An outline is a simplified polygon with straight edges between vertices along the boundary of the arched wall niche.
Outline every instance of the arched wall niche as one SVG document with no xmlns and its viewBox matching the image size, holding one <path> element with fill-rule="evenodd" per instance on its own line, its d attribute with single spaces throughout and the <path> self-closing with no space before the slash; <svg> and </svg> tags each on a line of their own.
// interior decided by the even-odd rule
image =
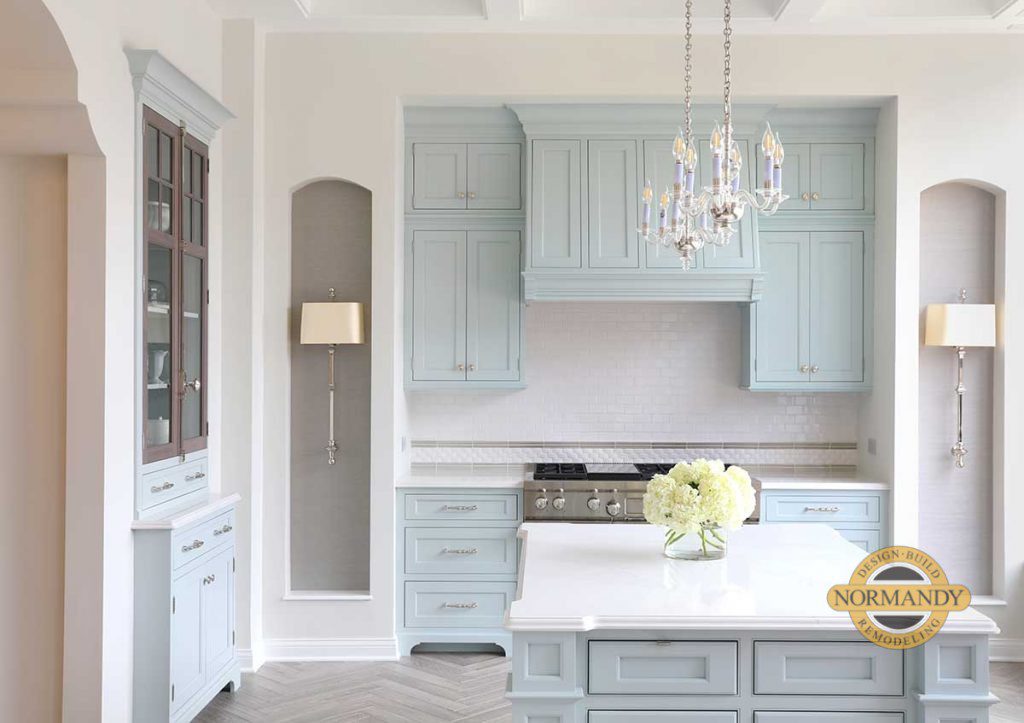
<svg viewBox="0 0 1024 723">
<path fill-rule="evenodd" d="M 337 178 L 317 178 L 295 185 L 292 194 L 290 376 L 289 594 L 344 597 L 369 595 L 370 531 L 370 409 L 371 345 L 339 345 L 335 356 L 335 439 L 338 446 L 337 464 L 328 466 L 325 448 L 328 431 L 328 354 L 326 346 L 299 344 L 302 302 L 327 301 L 329 288 L 335 288 L 338 300 L 363 302 L 367 343 L 371 321 L 371 192 L 362 186 Z"/>
<path fill-rule="evenodd" d="M 968 303 L 1000 304 L 1002 296 L 1005 191 L 994 184 L 974 179 L 956 179 L 936 184 L 922 191 L 920 198 L 920 326 L 918 426 L 919 436 L 920 503 L 919 508 L 920 546 L 941 561 L 949 577 L 967 585 L 976 598 L 996 594 L 1001 583 L 995 568 L 1002 542 L 1001 510 L 1002 471 L 998 461 L 1003 440 L 1002 410 L 1003 362 L 998 349 L 969 348 L 965 360 L 964 440 L 969 452 L 965 469 L 956 469 L 950 451 L 956 435 L 956 354 L 955 349 L 924 346 L 924 310 L 928 303 L 956 303 L 960 288 L 966 289 Z"/>
</svg>

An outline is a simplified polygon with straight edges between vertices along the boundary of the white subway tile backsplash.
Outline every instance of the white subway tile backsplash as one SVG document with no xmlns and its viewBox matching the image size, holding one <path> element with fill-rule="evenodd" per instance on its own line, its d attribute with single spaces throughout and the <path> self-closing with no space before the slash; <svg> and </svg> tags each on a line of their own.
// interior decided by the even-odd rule
<svg viewBox="0 0 1024 723">
<path fill-rule="evenodd" d="M 527 388 L 519 391 L 462 391 L 408 394 L 410 437 L 416 440 L 447 440 L 488 441 L 506 445 L 513 440 L 590 444 L 594 454 L 608 454 L 608 448 L 622 442 L 753 443 L 833 442 L 857 439 L 858 395 L 834 393 L 788 393 L 749 392 L 740 388 L 741 338 L 740 308 L 737 304 L 645 303 L 535 303 L 524 309 L 526 328 L 524 365 Z M 775 455 L 784 464 L 856 464 L 857 450 L 799 451 L 801 462 L 795 462 L 792 448 Z M 536 448 L 505 448 L 502 461 L 525 463 L 539 461 Z M 582 450 L 545 450 L 559 457 L 550 461 L 574 461 Z M 469 449 L 467 461 L 487 461 Z M 426 447 L 413 449 L 414 462 L 419 460 Z M 759 462 L 771 450 L 754 449 Z M 652 454 L 649 450 L 633 450 L 631 454 Z"/>
</svg>

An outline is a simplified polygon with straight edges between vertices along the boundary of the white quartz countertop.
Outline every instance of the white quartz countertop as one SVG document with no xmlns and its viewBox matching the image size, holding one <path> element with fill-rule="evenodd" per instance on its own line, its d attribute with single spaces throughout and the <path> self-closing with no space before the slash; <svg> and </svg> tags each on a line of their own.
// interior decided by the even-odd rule
<svg viewBox="0 0 1024 723">
<path fill-rule="evenodd" d="M 577 631 L 611 629 L 853 630 L 850 615 L 829 609 L 826 593 L 833 584 L 847 583 L 854 568 L 865 553 L 826 525 L 806 524 L 749 525 L 730 533 L 727 558 L 720 561 L 674 561 L 662 556 L 663 529 L 650 525 L 614 525 L 554 523 L 527 523 L 519 529 L 523 544 L 519 590 L 506 618 L 506 628 L 515 631 Z M 971 609 L 950 615 L 942 632 L 997 633 L 995 622 Z"/>
<path fill-rule="evenodd" d="M 238 493 L 232 493 L 227 495 L 211 495 L 200 503 L 173 510 L 159 516 L 144 519 L 134 520 L 131 526 L 133 530 L 172 530 L 186 527 L 196 522 L 235 505 L 242 499 Z"/>
<path fill-rule="evenodd" d="M 414 466 L 410 474 L 400 477 L 395 487 L 402 488 L 475 488 L 516 489 L 521 488 L 523 482 L 532 477 L 532 464 L 528 470 L 524 465 L 471 466 L 467 465 L 429 465 L 425 467 Z"/>
<path fill-rule="evenodd" d="M 878 491 L 885 491 L 890 489 L 890 485 L 885 482 L 854 476 L 834 476 L 817 473 L 812 474 L 792 473 L 761 473 L 755 472 L 751 475 L 761 481 L 761 489 L 766 490 L 788 489 L 804 491 L 826 490 L 833 491 L 851 491 L 855 490 Z"/>
</svg>

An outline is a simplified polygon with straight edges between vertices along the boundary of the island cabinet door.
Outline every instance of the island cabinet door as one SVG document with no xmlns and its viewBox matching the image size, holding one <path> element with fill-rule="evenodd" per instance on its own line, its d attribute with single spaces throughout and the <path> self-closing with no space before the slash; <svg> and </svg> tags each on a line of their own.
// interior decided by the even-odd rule
<svg viewBox="0 0 1024 723">
<path fill-rule="evenodd" d="M 791 642 L 757 641 L 754 645 L 754 694 L 762 695 L 902 696 L 904 692 L 904 660 L 902 651 L 886 649 L 867 642 Z"/>
<path fill-rule="evenodd" d="M 809 234 L 802 232 L 763 232 L 761 236 L 761 248 L 762 264 L 768 280 L 762 299 L 755 304 L 756 332 L 755 375 L 759 382 L 808 382 L 810 376 L 809 319 L 810 291 L 808 283 L 809 265 Z"/>
<path fill-rule="evenodd" d="M 415 231 L 413 241 L 413 326 L 412 375 L 414 380 L 441 381 L 458 381 L 466 379 L 466 231 Z"/>
<path fill-rule="evenodd" d="M 594 694 L 662 694 L 671 695 L 714 694 L 731 695 L 737 693 L 737 643 L 731 642 L 634 641 L 590 641 L 588 661 L 589 671 L 589 693 Z"/>
<path fill-rule="evenodd" d="M 429 143 L 414 143 L 413 148 L 413 208 L 418 209 L 465 209 L 467 205 L 467 144 Z"/>
<path fill-rule="evenodd" d="M 637 233 L 637 212 L 638 196 L 636 140 L 590 140 L 588 144 L 588 264 L 590 268 L 639 268 L 639 241 Z"/>
<path fill-rule="evenodd" d="M 696 711 L 674 710 L 644 711 L 612 710 L 590 710 L 587 723 L 737 723 L 738 719 L 735 711 Z"/>
<path fill-rule="evenodd" d="M 520 379 L 520 272 L 521 264 L 519 233 L 515 231 L 472 231 L 468 233 L 467 258 L 468 267 L 467 286 L 466 379 L 472 381 L 499 381 Z"/>
<path fill-rule="evenodd" d="M 582 250 L 581 219 L 581 140 L 533 140 L 532 145 L 532 160 L 530 204 L 530 263 L 533 268 L 581 268 Z"/>
<path fill-rule="evenodd" d="M 810 303 L 809 307 L 810 381 L 816 383 L 864 381 L 864 350 L 863 306 L 864 294 L 864 238 L 862 232 L 815 232 L 810 235 Z"/>
<path fill-rule="evenodd" d="M 856 711 L 842 712 L 836 711 L 755 711 L 754 716 L 754 723 L 906 723 L 903 712 Z M 956 718 L 957 723 L 964 719 Z"/>
</svg>

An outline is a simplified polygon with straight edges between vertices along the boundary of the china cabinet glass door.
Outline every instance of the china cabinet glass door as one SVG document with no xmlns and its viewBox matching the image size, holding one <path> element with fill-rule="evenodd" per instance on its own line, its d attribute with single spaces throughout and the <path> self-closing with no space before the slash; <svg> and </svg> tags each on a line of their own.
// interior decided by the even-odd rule
<svg viewBox="0 0 1024 723">
<path fill-rule="evenodd" d="M 144 298 L 144 463 L 148 463 L 206 448 L 207 266 L 207 186 L 208 154 L 207 147 L 165 118 L 146 108 L 145 114 L 143 174 L 145 263 L 146 284 Z"/>
</svg>

